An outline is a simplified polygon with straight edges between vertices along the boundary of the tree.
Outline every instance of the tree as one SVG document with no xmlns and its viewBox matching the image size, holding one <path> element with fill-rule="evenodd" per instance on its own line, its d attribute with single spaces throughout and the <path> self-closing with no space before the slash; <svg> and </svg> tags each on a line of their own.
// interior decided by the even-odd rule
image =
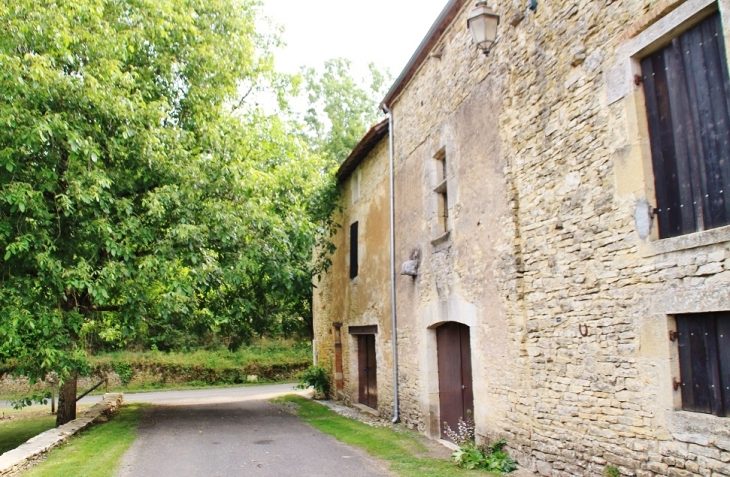
<svg viewBox="0 0 730 477">
<path fill-rule="evenodd" d="M 27 0 L 0 4 L 0 217 L 0 361 L 15 360 L 18 372 L 34 378 L 55 370 L 63 381 L 57 423 L 74 418 L 76 375 L 88 371 L 82 339 L 91 332 L 120 344 L 155 330 L 208 331 L 228 336 L 232 348 L 247 336 L 285 322 L 282 317 L 305 313 L 300 299 L 318 265 L 308 259 L 321 226 L 327 228 L 328 206 L 315 202 L 332 188 L 325 159 L 311 154 L 294 127 L 246 104 L 247 92 L 285 81 L 273 72 L 269 48 L 275 40 L 255 33 L 256 5 L 251 0 Z"/>
<path fill-rule="evenodd" d="M 340 58 L 326 61 L 322 73 L 313 68 L 305 68 L 303 72 L 304 84 L 308 97 L 309 106 L 305 118 L 310 134 L 309 139 L 315 145 L 318 152 L 339 163 L 343 162 L 368 129 L 382 119 L 382 113 L 379 108 L 379 100 L 385 96 L 391 77 L 387 71 L 381 71 L 373 63 L 369 64 L 369 77 L 358 80 L 353 77 L 351 61 Z"/>
</svg>

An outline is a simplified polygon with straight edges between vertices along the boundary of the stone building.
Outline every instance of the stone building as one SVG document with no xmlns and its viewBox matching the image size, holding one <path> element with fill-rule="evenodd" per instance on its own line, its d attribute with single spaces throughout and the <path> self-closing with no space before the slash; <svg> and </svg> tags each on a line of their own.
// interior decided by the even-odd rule
<svg viewBox="0 0 730 477">
<path fill-rule="evenodd" d="M 314 302 L 316 344 L 320 363 L 333 369 L 340 400 L 365 406 L 438 439 L 445 425 L 471 409 L 481 439 L 506 438 L 513 457 L 525 468 L 550 476 L 601 475 L 608 464 L 627 476 L 730 476 L 730 113 L 726 44 L 730 44 L 730 0 L 502 1 L 492 6 L 501 19 L 498 41 L 486 57 L 474 45 L 466 25 L 474 2 L 450 1 L 382 103 L 390 119 L 370 130 L 340 169 L 342 217 L 332 269 L 317 285 Z M 393 354 L 389 195 L 390 144 L 393 158 L 394 284 L 397 354 Z"/>
</svg>

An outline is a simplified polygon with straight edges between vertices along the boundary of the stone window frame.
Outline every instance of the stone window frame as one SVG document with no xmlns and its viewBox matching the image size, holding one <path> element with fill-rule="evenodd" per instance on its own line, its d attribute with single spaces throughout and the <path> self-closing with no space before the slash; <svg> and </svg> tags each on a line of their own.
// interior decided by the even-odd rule
<svg viewBox="0 0 730 477">
<path fill-rule="evenodd" d="M 631 36 L 617 47 L 615 64 L 606 74 L 607 92 L 606 103 L 610 106 L 623 99 L 628 122 L 627 132 L 630 146 L 629 160 L 622 164 L 617 162 L 617 187 L 619 193 L 633 192 L 638 198 L 634 214 L 638 234 L 641 239 L 638 250 L 642 258 L 716 244 L 730 240 L 730 225 L 669 238 L 659 238 L 656 217 L 652 217 L 652 210 L 656 203 L 654 179 L 647 114 L 643 86 L 635 84 L 634 77 L 641 74 L 640 60 L 646 56 L 663 48 L 672 40 L 715 12 L 720 12 L 728 61 L 730 65 L 730 0 L 676 0 L 662 3 L 628 31 Z M 667 14 L 668 4 L 671 8 Z M 621 182 L 629 182 L 627 186 Z"/>
<path fill-rule="evenodd" d="M 436 194 L 438 206 L 437 207 L 437 214 L 438 226 L 444 234 L 450 230 L 448 200 L 448 163 L 445 148 L 442 148 L 434 157 L 436 168 L 436 187 L 433 189 Z"/>
<path fill-rule="evenodd" d="M 730 225 L 670 238 L 659 239 L 656 218 L 649 215 L 655 202 L 654 177 L 647 116 L 643 85 L 635 83 L 635 75 L 641 75 L 640 62 L 642 58 L 664 47 L 673 39 L 715 12 L 720 11 L 727 56 L 730 65 L 730 0 L 664 0 L 632 26 L 618 39 L 613 61 L 606 70 L 606 105 L 625 117 L 626 151 L 619 151 L 614 164 L 616 195 L 621 202 L 635 204 L 634 216 L 640 240 L 635 241 L 637 254 L 643 258 L 672 254 L 688 250 L 703 252 L 713 245 L 730 242 Z M 730 311 L 730 295 L 723 284 L 698 288 L 690 285 L 666 291 L 659 291 L 651 295 L 642 327 L 647 335 L 666 337 L 666 346 L 660 345 L 652 351 L 666 359 L 659 373 L 658 389 L 670 391 L 657 397 L 667 405 L 667 413 L 662 416 L 669 431 L 677 435 L 690 435 L 699 424 L 711 435 L 721 435 L 727 424 L 727 418 L 682 410 L 681 393 L 672 391 L 673 379 L 679 378 L 679 358 L 677 348 L 669 342 L 668 330 L 676 331 L 676 315 L 684 314 Z M 652 338 L 647 347 L 655 346 L 656 338 Z"/>
<path fill-rule="evenodd" d="M 443 246 L 449 243 L 453 225 L 453 218 L 450 212 L 453 204 L 453 193 L 452 189 L 453 175 L 449 172 L 452 165 L 449 159 L 450 155 L 447 146 L 442 146 L 435 153 L 431 155 L 431 161 L 430 169 L 432 178 L 430 182 L 431 222 L 431 244 L 438 249 Z"/>
<path fill-rule="evenodd" d="M 358 202 L 362 195 L 361 185 L 362 181 L 362 172 L 358 169 L 352 174 L 351 181 L 351 201 L 353 205 Z"/>
</svg>

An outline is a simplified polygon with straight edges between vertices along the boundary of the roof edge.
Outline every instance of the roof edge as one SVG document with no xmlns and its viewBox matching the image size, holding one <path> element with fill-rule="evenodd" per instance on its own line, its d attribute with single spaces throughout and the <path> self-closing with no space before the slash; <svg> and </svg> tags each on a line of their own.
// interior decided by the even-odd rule
<svg viewBox="0 0 730 477">
<path fill-rule="evenodd" d="M 423 64 L 433 46 L 439 41 L 448 27 L 454 20 L 461 9 L 469 0 L 449 0 L 449 1 L 433 24 L 424 38 L 395 82 L 382 101 L 382 105 L 390 107 L 392 101 L 410 81 L 419 67 Z"/>
<path fill-rule="evenodd" d="M 339 167 L 336 173 L 336 177 L 340 183 L 347 179 L 350 175 L 389 132 L 389 117 L 379 123 L 371 127 L 369 131 L 363 136 L 348 156 Z"/>
</svg>

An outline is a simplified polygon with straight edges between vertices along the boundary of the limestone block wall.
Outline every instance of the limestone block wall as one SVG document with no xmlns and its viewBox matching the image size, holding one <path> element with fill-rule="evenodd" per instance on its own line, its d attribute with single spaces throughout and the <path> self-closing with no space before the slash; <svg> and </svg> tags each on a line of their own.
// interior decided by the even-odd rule
<svg viewBox="0 0 730 477">
<path fill-rule="evenodd" d="M 337 219 L 341 226 L 333 240 L 336 246 L 331 268 L 316 285 L 314 298 L 315 339 L 319 365 L 332 369 L 334 382 L 334 348 L 333 323 L 342 323 L 341 335 L 344 390 L 335 397 L 349 403 L 358 402 L 357 337 L 348 333 L 348 326 L 377 325 L 376 344 L 378 403 L 378 410 L 381 416 L 393 417 L 392 354 L 390 293 L 388 140 L 386 136 L 371 152 L 358 167 L 341 185 L 340 203 L 342 211 Z M 358 221 L 359 237 L 358 243 L 359 271 L 357 278 L 350 279 L 349 270 L 350 224 Z"/>
<path fill-rule="evenodd" d="M 424 258 L 418 278 L 399 277 L 397 301 L 402 419 L 408 424 L 434 436 L 438 428 L 438 375 L 434 373 L 435 339 L 432 327 L 442 321 L 460 321 L 471 326 L 477 431 L 486 438 L 506 437 L 520 463 L 545 476 L 601 475 L 606 465 L 618 466 L 624 475 L 706 475 L 715 477 L 730 475 L 730 419 L 681 411 L 681 401 L 671 382 L 678 377 L 677 348 L 668 338 L 675 314 L 730 310 L 730 227 L 659 241 L 655 225 L 647 234 L 637 222 L 643 200 L 653 204 L 653 177 L 641 86 L 632 85 L 637 60 L 708 10 L 719 8 L 725 25 L 730 25 L 730 2 L 685 0 L 539 1 L 536 13 L 525 11 L 522 1 L 499 3 L 501 39 L 487 59 L 474 49 L 465 26 L 471 4 L 466 4 L 433 52 L 393 104 L 395 126 L 398 264 L 418 248 Z M 451 234 L 441 241 L 434 232 L 433 157 L 443 148 L 450 163 L 449 203 Z"/>
<path fill-rule="evenodd" d="M 655 229 L 644 239 L 636 221 L 642 199 L 655 204 L 642 89 L 631 82 L 639 57 L 650 48 L 656 48 L 706 8 L 721 8 L 727 25 L 728 3 L 684 1 L 545 2 L 514 27 L 506 27 L 492 61 L 509 63 L 510 72 L 500 124 L 503 151 L 510 162 L 523 271 L 519 287 L 521 300 L 509 300 L 509 315 L 523 342 L 516 350 L 531 388 L 512 406 L 502 426 L 528 464 L 544 475 L 600 475 L 605 464 L 617 465 L 625 475 L 730 475 L 730 456 L 722 449 L 730 434 L 730 422 L 723 418 L 681 411 L 680 394 L 672 389 L 672 378 L 678 378 L 677 348 L 668 338 L 675 314 L 729 309 L 727 263 L 730 233 L 727 228 L 659 241 Z M 520 12 L 507 8 L 507 19 Z M 587 336 L 580 335 L 579 326 L 587 327 Z"/>
<path fill-rule="evenodd" d="M 396 173 L 396 261 L 399 265 L 417 251 L 422 258 L 418 277 L 397 277 L 398 344 L 402 418 L 404 423 L 434 437 L 439 435 L 440 421 L 436 328 L 443 322 L 454 321 L 470 326 L 475 413 L 478 428 L 483 431 L 498 420 L 508 405 L 508 383 L 512 380 L 502 283 L 512 264 L 512 223 L 505 174 L 506 163 L 500 152 L 498 128 L 498 112 L 502 101 L 503 75 L 494 74 L 479 52 L 470 46 L 471 41 L 465 29 L 451 29 L 436 48 L 441 56 L 430 58 L 393 105 Z M 438 217 L 438 194 L 434 190 L 442 180 L 442 156 L 446 162 L 447 202 L 448 218 L 445 231 Z"/>
</svg>

